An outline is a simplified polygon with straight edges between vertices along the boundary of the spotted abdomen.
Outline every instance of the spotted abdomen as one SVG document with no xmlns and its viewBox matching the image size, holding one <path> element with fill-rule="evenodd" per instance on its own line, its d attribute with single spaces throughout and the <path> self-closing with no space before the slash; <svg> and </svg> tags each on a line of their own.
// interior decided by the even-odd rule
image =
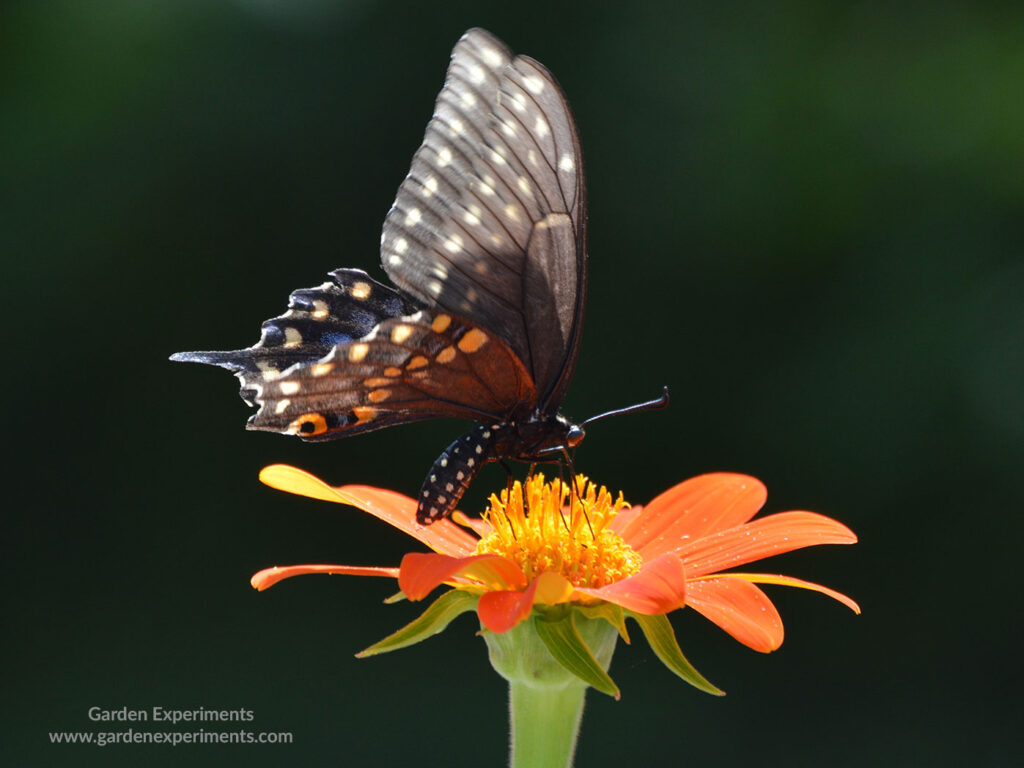
<svg viewBox="0 0 1024 768">
<path fill-rule="evenodd" d="M 507 425 L 498 424 L 491 426 L 478 426 L 450 444 L 435 462 L 423 483 L 418 503 L 417 520 L 420 524 L 426 525 L 448 516 L 455 509 L 471 482 L 486 463 L 497 460 L 492 450 L 493 444 Z"/>
</svg>

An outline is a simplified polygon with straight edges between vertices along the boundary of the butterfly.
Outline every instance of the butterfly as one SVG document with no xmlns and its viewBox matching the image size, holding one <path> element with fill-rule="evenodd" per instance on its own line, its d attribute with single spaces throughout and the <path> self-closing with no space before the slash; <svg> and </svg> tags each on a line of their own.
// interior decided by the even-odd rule
<svg viewBox="0 0 1024 768">
<path fill-rule="evenodd" d="M 422 144 L 386 218 L 381 239 L 382 267 L 396 287 L 384 285 L 358 269 L 338 269 L 319 287 L 293 291 L 286 313 L 264 322 L 259 343 L 238 351 L 177 353 L 171 360 L 212 364 L 234 371 L 241 382 L 241 397 L 257 409 L 247 428 L 297 435 L 308 441 L 329 440 L 429 418 L 454 417 L 474 420 L 478 425 L 449 445 L 431 467 L 418 496 L 417 521 L 425 525 L 450 515 L 483 465 L 508 458 L 532 463 L 559 460 L 584 439 L 584 426 L 572 423 L 559 412 L 578 359 L 587 280 L 586 192 L 579 138 L 566 97 L 550 71 L 529 56 L 514 56 L 506 45 L 483 29 L 471 29 L 457 43 Z M 665 406 L 667 393 L 661 399 L 622 410 Z"/>
</svg>

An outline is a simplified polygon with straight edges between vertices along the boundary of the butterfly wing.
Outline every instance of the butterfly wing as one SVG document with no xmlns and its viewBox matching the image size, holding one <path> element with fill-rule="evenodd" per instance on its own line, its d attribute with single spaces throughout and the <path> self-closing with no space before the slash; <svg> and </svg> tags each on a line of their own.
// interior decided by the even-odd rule
<svg viewBox="0 0 1024 768">
<path fill-rule="evenodd" d="M 332 272 L 335 282 L 293 292 L 287 313 L 264 322 L 260 341 L 252 347 L 236 351 L 178 353 L 172 360 L 215 364 L 233 370 L 241 382 L 241 397 L 260 408 L 248 421 L 248 428 L 297 435 L 309 440 L 327 440 L 417 420 L 444 416 L 494 421 L 520 403 L 536 401 L 536 393 L 529 375 L 509 348 L 463 318 L 425 309 L 356 269 Z"/>
<path fill-rule="evenodd" d="M 461 315 L 499 337 L 516 353 L 537 387 L 536 406 L 546 413 L 557 411 L 575 367 L 582 324 L 586 277 L 586 233 L 585 190 L 581 152 L 572 113 L 556 80 L 542 65 L 527 57 L 513 57 L 505 45 L 484 30 L 469 30 L 454 48 L 445 83 L 423 141 L 383 226 L 382 265 L 395 284 L 427 305 Z"/>
</svg>

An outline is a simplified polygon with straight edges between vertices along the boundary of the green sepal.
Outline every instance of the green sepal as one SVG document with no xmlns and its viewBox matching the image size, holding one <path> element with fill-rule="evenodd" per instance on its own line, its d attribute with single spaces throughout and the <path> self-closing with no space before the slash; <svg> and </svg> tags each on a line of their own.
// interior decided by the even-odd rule
<svg viewBox="0 0 1024 768">
<path fill-rule="evenodd" d="M 701 690 L 714 695 L 722 696 L 726 693 L 715 686 L 702 676 L 684 656 L 677 641 L 669 619 L 664 614 L 654 615 L 638 614 L 628 610 L 627 615 L 638 623 L 652 649 L 666 667 L 685 681 Z"/>
<path fill-rule="evenodd" d="M 630 638 L 626 627 L 624 610 L 621 606 L 608 602 L 602 602 L 591 605 L 576 606 L 576 610 L 585 617 L 591 619 L 603 619 L 613 626 L 626 643 L 630 644 Z"/>
<path fill-rule="evenodd" d="M 356 654 L 356 658 L 363 658 L 381 653 L 392 651 L 418 643 L 443 631 L 455 618 L 464 613 L 475 610 L 478 600 L 477 596 L 462 590 L 453 589 L 444 593 L 427 608 L 418 618 L 379 642 Z"/>
<path fill-rule="evenodd" d="M 386 598 L 383 602 L 388 605 L 397 603 L 408 599 L 403 592 L 399 591 L 393 595 Z"/>
<path fill-rule="evenodd" d="M 532 620 L 538 635 L 555 660 L 567 670 L 587 684 L 602 692 L 619 699 L 620 691 L 614 682 L 596 659 L 588 646 L 584 642 L 575 625 L 574 611 L 568 611 L 556 619 L 552 616 L 537 615 Z"/>
</svg>

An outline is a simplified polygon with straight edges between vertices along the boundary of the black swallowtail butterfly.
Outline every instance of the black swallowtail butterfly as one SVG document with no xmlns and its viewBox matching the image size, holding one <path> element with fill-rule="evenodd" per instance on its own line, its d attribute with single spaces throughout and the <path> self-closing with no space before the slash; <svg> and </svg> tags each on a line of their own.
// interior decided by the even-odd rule
<svg viewBox="0 0 1024 768">
<path fill-rule="evenodd" d="M 580 146 L 574 121 L 562 89 L 547 69 L 527 56 L 514 56 L 504 44 L 485 30 L 471 29 L 457 43 L 422 144 L 386 218 L 381 239 L 382 267 L 399 289 L 380 284 L 358 269 L 339 269 L 321 286 L 292 292 L 286 313 L 264 322 L 259 343 L 239 351 L 177 353 L 171 360 L 208 363 L 235 371 L 244 400 L 259 407 L 247 427 L 322 441 L 428 418 L 459 416 L 480 424 L 446 448 L 428 473 L 419 500 L 417 519 L 424 525 L 450 514 L 483 464 L 508 458 L 530 462 L 557 460 L 584 438 L 584 430 L 558 413 L 578 358 L 586 284 L 586 195 Z M 664 406 L 667 395 L 658 400 L 623 410 Z"/>
</svg>

